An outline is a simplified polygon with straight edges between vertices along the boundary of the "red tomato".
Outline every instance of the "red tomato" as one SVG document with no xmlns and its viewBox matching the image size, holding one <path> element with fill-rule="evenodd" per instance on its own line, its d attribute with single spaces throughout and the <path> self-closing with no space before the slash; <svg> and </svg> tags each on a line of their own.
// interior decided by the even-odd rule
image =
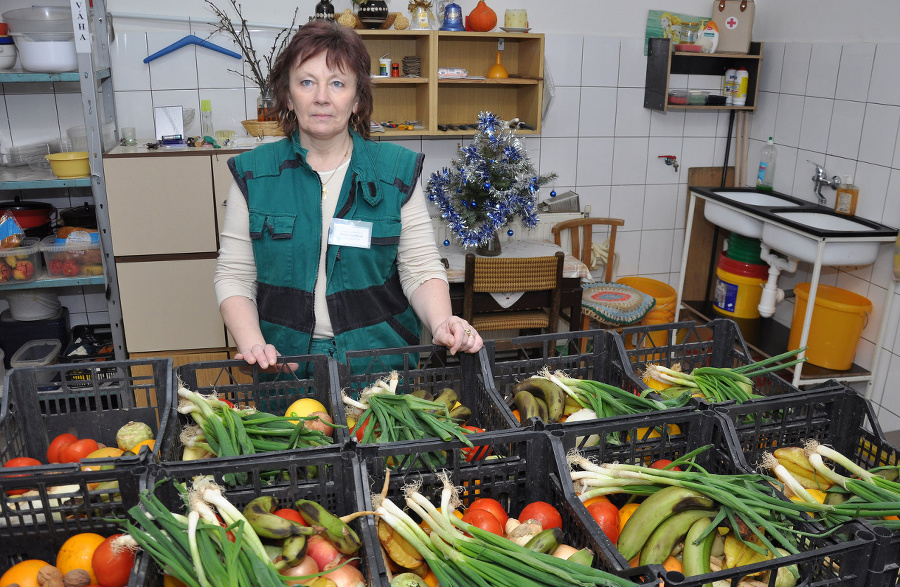
<svg viewBox="0 0 900 587">
<path fill-rule="evenodd" d="M 304 526 L 309 526 L 304 520 L 301 515 L 297 510 L 289 508 L 283 508 L 272 512 L 277 516 L 296 522 Z"/>
<path fill-rule="evenodd" d="M 79 275 L 81 269 L 78 263 L 73 259 L 66 259 L 63 264 L 63 272 L 62 270 L 64 276 L 71 277 Z"/>
<path fill-rule="evenodd" d="M 59 463 L 66 463 L 77 462 L 96 450 L 99 450 L 99 445 L 94 439 L 86 438 L 69 443 L 59 450 Z"/>
<path fill-rule="evenodd" d="M 48 265 L 48 272 L 52 275 L 62 275 L 63 273 L 64 263 L 61 259 L 55 258 L 50 261 Z"/>
<path fill-rule="evenodd" d="M 123 534 L 116 534 L 108 538 L 97 547 L 92 556 L 91 564 L 98 583 L 103 587 L 125 587 L 128 583 L 135 558 L 135 552 L 125 548 L 114 548 L 113 541 Z"/>
<path fill-rule="evenodd" d="M 672 463 L 673 461 L 666 459 L 659 459 L 651 464 L 650 467 L 656 469 L 665 469 L 668 465 Z M 670 467 L 669 470 L 678 471 L 682 471 L 682 468 L 675 466 L 677 467 Z"/>
<path fill-rule="evenodd" d="M 560 514 L 551 504 L 541 501 L 536 501 L 525 506 L 518 518 L 520 522 L 524 522 L 529 519 L 533 519 L 539 522 L 544 530 L 551 528 L 562 528 L 562 519 Z"/>
<path fill-rule="evenodd" d="M 478 461 L 483 459 L 489 455 L 493 451 L 489 445 L 485 445 L 483 446 L 477 446 L 473 448 L 465 447 L 461 449 L 465 457 L 466 462 Z M 486 431 L 484 429 L 469 425 L 461 427 L 473 433 L 482 433 Z"/>
<path fill-rule="evenodd" d="M 226 404 L 229 407 L 233 409 L 235 408 L 235 404 L 229 400 L 228 400 L 224 398 L 218 398 L 221 402 Z"/>
<path fill-rule="evenodd" d="M 62 448 L 78 439 L 74 434 L 68 433 L 62 433 L 54 438 L 50 444 L 47 453 L 47 457 L 48 463 L 54 464 L 55 463 L 59 463 L 59 453 Z"/>
<path fill-rule="evenodd" d="M 38 466 L 43 464 L 37 459 L 26 457 L 18 457 L 8 460 L 3 466 L 3 468 L 12 468 L 23 467 Z M 16 489 L 14 490 L 9 490 L 5 493 L 10 496 L 15 496 L 25 494 L 28 489 Z M 10 477 L 20 477 L 25 475 L 7 475 Z"/>
<path fill-rule="evenodd" d="M 597 502 L 587 508 L 588 512 L 613 544 L 617 544 L 619 534 L 618 525 L 618 508 L 610 502 Z"/>
<path fill-rule="evenodd" d="M 226 536 L 229 541 L 233 543 L 235 542 L 235 536 L 231 530 L 226 531 Z M 219 524 L 222 528 L 227 528 L 228 526 L 222 519 L 220 515 L 216 513 L 216 519 L 218 520 Z"/>
<path fill-rule="evenodd" d="M 479 498 L 472 502 L 467 510 L 470 511 L 480 509 L 486 510 L 494 516 L 501 524 L 504 528 L 509 517 L 500 502 L 492 498 Z"/>
<path fill-rule="evenodd" d="M 463 516 L 462 520 L 477 527 L 502 537 L 504 534 L 504 529 L 499 520 L 487 510 L 481 509 L 469 510 Z"/>
<path fill-rule="evenodd" d="M 371 414 L 361 423 L 357 422 L 353 430 L 358 441 L 362 442 L 365 430 L 370 421 L 372 417 Z"/>
</svg>

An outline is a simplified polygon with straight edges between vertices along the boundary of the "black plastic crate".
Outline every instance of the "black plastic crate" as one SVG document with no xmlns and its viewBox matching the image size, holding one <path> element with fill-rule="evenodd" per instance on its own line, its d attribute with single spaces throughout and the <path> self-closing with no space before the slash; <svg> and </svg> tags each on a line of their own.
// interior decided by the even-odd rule
<svg viewBox="0 0 900 587">
<path fill-rule="evenodd" d="M 238 408 L 253 407 L 261 411 L 283 416 L 290 405 L 296 400 L 309 397 L 317 400 L 325 406 L 335 425 L 342 426 L 334 429 L 332 439 L 335 446 L 343 445 L 347 440 L 346 423 L 343 413 L 333 402 L 333 395 L 330 388 L 332 375 L 329 358 L 324 355 L 283 356 L 283 361 L 298 364 L 298 370 L 271 374 L 263 372 L 255 365 L 251 366 L 241 360 L 230 360 L 195 362 L 179 366 L 175 369 L 175 380 L 173 384 L 173 393 L 176 397 L 170 409 L 169 426 L 165 433 L 159 458 L 166 464 L 181 461 L 184 446 L 179 437 L 184 426 L 195 423 L 193 419 L 177 412 L 177 391 L 180 383 L 192 391 L 205 395 L 216 393 L 220 399 L 230 400 Z"/>
<path fill-rule="evenodd" d="M 835 449 L 866 469 L 897 464 L 900 460 L 900 450 L 888 443 L 883 434 L 871 404 L 855 390 L 835 381 L 831 381 L 795 396 L 758 400 L 740 405 L 717 406 L 716 411 L 728 419 L 734 430 L 743 459 L 751 466 L 757 465 L 764 453 L 785 446 L 802 446 L 806 440 L 816 440 Z M 882 528 L 875 528 L 876 544 L 869 562 L 871 585 L 893 585 L 900 582 L 900 532 L 892 532 Z M 839 474 L 849 474 L 842 467 L 836 467 Z"/>
<path fill-rule="evenodd" d="M 561 468 L 552 447 L 557 441 L 545 432 L 521 429 L 479 434 L 471 439 L 479 453 L 489 450 L 495 458 L 465 462 L 459 452 L 468 449 L 460 442 L 423 441 L 359 446 L 358 453 L 368 482 L 364 488 L 367 509 L 372 505 L 372 496 L 381 493 L 384 483 L 387 460 L 393 461 L 387 495 L 400 509 L 405 509 L 403 491 L 407 484 L 420 485 L 419 492 L 439 507 L 443 484 L 438 476 L 446 472 L 457 490 L 464 507 L 479 497 L 490 497 L 498 500 L 511 517 L 517 517 L 524 506 L 534 501 L 544 501 L 555 507 L 562 516 L 565 542 L 577 548 L 590 548 L 594 553 L 594 567 L 624 576 L 637 583 L 649 585 L 658 584 L 656 567 L 616 569 L 606 557 L 607 550 L 598 543 L 596 532 L 589 532 L 582 521 L 575 513 L 577 499 L 566 488 L 563 475 L 568 476 L 568 468 Z M 423 456 L 439 451 L 450 453 L 447 460 L 451 465 L 445 469 L 425 468 Z M 388 583 L 384 560 L 378 559 L 380 586 Z"/>
<path fill-rule="evenodd" d="M 198 476 L 212 476 L 222 487 L 223 495 L 240 510 L 257 497 L 265 495 L 277 498 L 279 507 L 292 507 L 297 499 L 314 500 L 335 515 L 344 516 L 364 509 L 364 488 L 359 461 L 353 451 L 333 451 L 326 446 L 277 454 L 251 455 L 229 458 L 227 467 L 213 459 L 189 462 L 171 463 L 159 467 L 154 482 L 163 481 L 156 490 L 156 495 L 172 512 L 184 512 L 183 500 L 172 483 L 177 482 L 190 486 L 191 480 Z M 360 559 L 360 568 L 368 585 L 378 585 L 376 561 L 380 561 L 380 548 L 372 530 L 371 522 L 365 515 L 350 523 L 362 541 L 362 547 L 357 555 Z M 151 561 L 144 573 L 144 585 L 151 587 L 162 584 L 162 576 L 155 562 Z M 247 484 L 238 488 L 229 488 L 224 482 L 223 475 L 235 472 L 246 473 L 250 479 Z M 283 475 L 277 479 L 267 479 L 268 472 L 276 469 L 283 470 Z"/>
<path fill-rule="evenodd" d="M 546 367 L 554 372 L 558 370 L 564 371 L 570 377 L 598 381 L 619 387 L 635 393 L 634 387 L 628 385 L 620 369 L 612 369 L 611 360 L 617 351 L 611 331 L 601 330 L 590 330 L 565 333 L 524 336 L 512 339 L 511 344 L 515 351 L 515 358 L 503 359 L 502 354 L 498 352 L 494 341 L 486 341 L 480 356 L 483 376 L 475 382 L 486 393 L 490 393 L 499 399 L 498 403 L 507 411 L 507 418 L 514 422 L 518 422 L 513 413 L 513 388 L 519 382 L 537 374 Z M 549 423 L 542 426 L 548 429 L 558 426 L 566 427 L 566 423 Z M 541 426 L 537 421 L 520 423 L 524 427 Z"/>
<path fill-rule="evenodd" d="M 736 323 L 728 318 L 718 318 L 702 326 L 690 321 L 648 326 L 625 327 L 619 332 L 612 332 L 615 342 L 615 349 L 611 354 L 611 369 L 615 372 L 611 377 L 623 381 L 623 388 L 638 394 L 649 387 L 641 381 L 641 373 L 647 364 L 654 363 L 669 367 L 679 362 L 684 372 L 689 372 L 695 368 L 707 366 L 728 368 L 746 365 L 754 361 Z M 765 396 L 775 396 L 801 391 L 773 372 L 752 378 L 755 393 Z M 697 405 L 710 405 L 710 400 L 698 400 Z"/>
<path fill-rule="evenodd" d="M 0 477 L 0 545 L 0 575 L 16 563 L 29 559 L 37 559 L 55 565 L 58 550 L 68 538 L 78 533 L 89 532 L 107 536 L 122 532 L 115 520 L 126 517 L 127 510 L 138 503 L 139 492 L 153 466 L 149 454 L 145 451 L 132 462 L 120 463 L 106 470 L 83 471 L 75 464 L 57 465 L 27 469 L 33 472 L 17 477 Z M 6 491 L 24 489 L 35 492 L 13 497 L 7 496 Z M 133 573 L 130 587 L 142 586 L 142 580 Z M 144 555 L 139 554 L 134 565 L 136 569 L 141 566 Z M 113 459 L 102 459 L 103 464 L 113 465 Z"/>
<path fill-rule="evenodd" d="M 455 357 L 449 356 L 444 347 L 426 345 L 418 346 L 347 352 L 347 362 L 336 362 L 338 377 L 334 390 L 334 403 L 341 403 L 341 417 L 345 419 L 343 403 L 340 398 L 342 392 L 353 398 L 358 398 L 359 393 L 379 379 L 386 378 L 391 374 L 392 366 L 401 365 L 397 370 L 399 381 L 396 392 L 400 394 L 407 394 L 417 390 L 425 390 L 437 396 L 443 388 L 451 388 L 457 393 L 460 403 L 470 408 L 472 413 L 468 424 L 490 431 L 503 430 L 518 426 L 511 413 L 501 407 L 495 396 L 484 393 L 484 385 L 479 383 L 480 369 L 478 355 L 461 353 Z M 351 361 L 357 372 L 351 372 Z"/>
<path fill-rule="evenodd" d="M 13 369 L 7 373 L 0 414 L 0 463 L 18 457 L 32 457 L 44 462 L 50 441 L 59 434 L 70 432 L 81 438 L 91 438 L 104 445 L 116 447 L 116 431 L 130 421 L 142 422 L 150 426 L 157 441 L 165 435 L 172 395 L 172 359 L 140 359 L 136 360 L 54 365 Z M 135 460 L 135 455 L 117 457 L 117 462 Z M 156 442 L 152 453 L 159 455 L 160 442 Z"/>
<path fill-rule="evenodd" d="M 696 456 L 695 462 L 708 472 L 716 474 L 749 473 L 737 449 L 729 423 L 714 411 L 703 410 L 686 412 L 668 412 L 655 416 L 636 416 L 621 420 L 578 423 L 567 428 L 549 431 L 560 441 L 555 454 L 557 460 L 565 464 L 567 452 L 576 448 L 584 456 L 596 462 L 620 462 L 647 466 L 659 459 L 674 460 L 698 448 L 709 445 L 709 449 Z M 847 526 L 840 537 L 820 538 L 798 536 L 801 554 L 682 580 L 673 573 L 663 577 L 666 584 L 698 587 L 714 581 L 734 579 L 734 585 L 750 572 L 772 570 L 792 564 L 798 564 L 805 579 L 804 585 L 861 585 L 866 575 L 865 561 L 874 545 L 874 534 L 863 526 L 855 523 Z M 630 568 L 628 562 L 602 532 L 579 501 L 574 513 L 582 518 L 584 526 L 595 535 L 594 540 L 604 548 L 611 567 L 619 569 Z M 813 525 L 798 525 L 798 532 L 815 532 Z M 585 444 L 595 434 L 597 444 L 590 446 Z M 575 493 L 574 485 L 567 479 L 567 488 Z M 611 496 L 612 502 L 627 495 Z"/>
</svg>

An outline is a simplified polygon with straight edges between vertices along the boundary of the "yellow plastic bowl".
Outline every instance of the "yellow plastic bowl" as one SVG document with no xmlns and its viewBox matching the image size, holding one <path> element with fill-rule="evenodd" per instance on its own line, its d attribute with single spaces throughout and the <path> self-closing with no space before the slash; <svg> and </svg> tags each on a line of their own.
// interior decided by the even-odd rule
<svg viewBox="0 0 900 587">
<path fill-rule="evenodd" d="M 57 177 L 62 179 L 86 177 L 90 176 L 89 152 L 84 151 L 76 151 L 51 154 L 44 156 L 50 163 L 51 170 Z"/>
</svg>

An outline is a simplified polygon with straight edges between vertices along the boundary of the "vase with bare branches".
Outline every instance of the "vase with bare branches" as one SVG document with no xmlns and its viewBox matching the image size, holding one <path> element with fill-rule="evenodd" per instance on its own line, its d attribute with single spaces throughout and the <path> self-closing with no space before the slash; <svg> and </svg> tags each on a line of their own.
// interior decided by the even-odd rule
<svg viewBox="0 0 900 587">
<path fill-rule="evenodd" d="M 230 69 L 228 71 L 235 73 L 259 87 L 260 94 L 257 101 L 258 111 L 258 121 L 277 121 L 274 106 L 274 97 L 269 76 L 273 63 L 279 54 L 287 45 L 297 28 L 296 24 L 299 8 L 295 8 L 294 14 L 290 26 L 282 29 L 277 33 L 271 46 L 268 51 L 259 55 L 254 47 L 249 26 L 242 13 L 241 4 L 235 0 L 229 1 L 237 16 L 234 20 L 225 10 L 221 9 L 210 0 L 205 0 L 212 10 L 219 22 L 212 33 L 226 33 L 232 37 L 241 50 L 250 72 L 239 71 Z"/>
</svg>

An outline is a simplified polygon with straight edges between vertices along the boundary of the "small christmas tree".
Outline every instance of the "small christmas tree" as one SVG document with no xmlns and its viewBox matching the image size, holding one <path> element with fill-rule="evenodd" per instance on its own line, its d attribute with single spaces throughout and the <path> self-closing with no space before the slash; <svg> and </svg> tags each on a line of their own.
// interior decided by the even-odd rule
<svg viewBox="0 0 900 587">
<path fill-rule="evenodd" d="M 507 121 L 499 119 L 490 112 L 481 112 L 478 118 L 478 131 L 472 144 L 459 148 L 456 156 L 452 161 L 452 168 L 433 173 L 426 187 L 430 200 L 437 203 L 452 232 L 457 236 L 465 247 L 487 245 L 500 228 L 506 225 L 518 215 L 526 228 L 533 228 L 537 223 L 535 209 L 537 192 L 540 187 L 556 178 L 556 174 L 537 175 L 522 144 Z"/>
</svg>

